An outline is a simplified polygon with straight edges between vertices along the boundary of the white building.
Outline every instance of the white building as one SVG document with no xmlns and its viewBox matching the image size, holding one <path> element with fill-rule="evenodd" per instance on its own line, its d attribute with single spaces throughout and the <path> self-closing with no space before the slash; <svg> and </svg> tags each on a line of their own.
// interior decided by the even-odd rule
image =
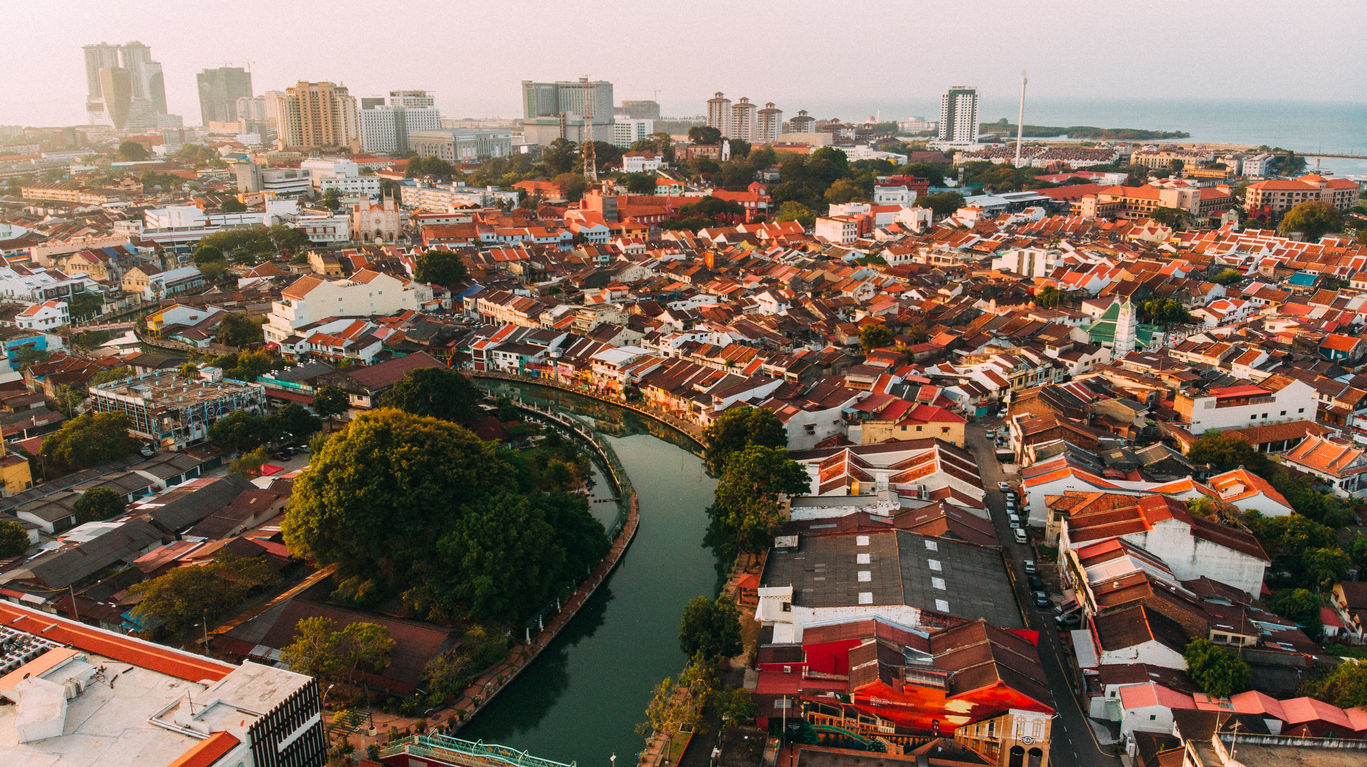
<svg viewBox="0 0 1367 767">
<path fill-rule="evenodd" d="M 7 298 L 37 303 L 52 300 L 67 300 L 83 292 L 99 290 L 97 283 L 87 275 L 83 274 L 68 275 L 55 269 L 19 266 L 0 266 L 0 296 Z"/>
<path fill-rule="evenodd" d="M 624 154 L 622 162 L 624 172 L 631 173 L 651 172 L 659 170 L 662 164 L 662 159 L 649 150 L 639 152 L 628 152 Z"/>
<path fill-rule="evenodd" d="M 1029 247 L 1003 251 L 996 255 L 992 262 L 992 271 L 1004 269 L 1026 277 L 1039 278 L 1052 274 L 1059 264 L 1063 254 L 1058 249 Z"/>
<path fill-rule="evenodd" d="M 313 187 L 323 193 L 335 188 L 342 196 L 358 196 L 365 195 L 378 196 L 381 192 L 381 179 L 377 176 L 362 176 L 359 167 L 354 161 L 334 158 L 309 158 L 301 163 L 301 170 L 308 171 Z"/>
<path fill-rule="evenodd" d="M 337 317 L 354 317 L 374 315 L 390 315 L 401 311 L 418 310 L 422 304 L 432 300 L 433 295 L 430 287 L 414 281 L 402 280 L 386 274 L 363 269 L 348 279 L 327 280 L 314 276 L 305 276 L 283 290 L 281 300 L 274 303 L 263 330 L 267 340 L 277 343 L 294 334 L 297 329 L 312 322 Z"/>
<path fill-rule="evenodd" d="M 414 131 L 435 131 L 441 129 L 441 117 L 438 109 L 434 107 L 413 107 L 391 103 L 390 105 L 382 105 L 360 110 L 361 143 L 363 150 L 369 153 L 387 155 L 404 153 L 410 149 L 409 134 Z"/>
<path fill-rule="evenodd" d="M 849 244 L 854 242 L 858 235 L 858 223 L 854 218 L 847 216 L 838 216 L 834 217 L 819 217 L 815 219 L 814 234 L 818 239 L 837 244 Z"/>
<path fill-rule="evenodd" d="M 16 326 L 23 329 L 31 330 L 48 331 L 69 324 L 69 311 L 68 304 L 64 301 L 45 301 L 31 305 L 18 314 L 15 319 Z"/>
<path fill-rule="evenodd" d="M 400 188 L 402 207 L 438 212 L 446 212 L 452 209 L 471 206 L 488 207 L 501 203 L 515 206 L 518 202 L 518 192 L 502 191 L 490 185 L 483 188 L 466 186 L 464 182 L 455 182 L 449 185 L 433 185 L 419 184 L 415 186 L 404 186 Z M 453 223 L 444 221 L 427 221 L 434 224 Z M 470 218 L 465 218 L 461 223 L 469 222 Z"/>
<path fill-rule="evenodd" d="M 351 229 L 351 217 L 345 213 L 340 213 L 331 215 L 309 215 L 297 216 L 290 226 L 305 232 L 311 242 L 319 244 L 337 244 L 349 242 Z"/>
<path fill-rule="evenodd" d="M 637 119 L 622 117 L 614 117 L 612 145 L 626 149 L 634 143 L 645 138 L 654 132 L 654 119 Z"/>
<path fill-rule="evenodd" d="M 1267 175 L 1271 168 L 1274 157 L 1271 153 L 1263 153 L 1249 157 L 1245 157 L 1242 162 L 1242 175 L 1247 176 L 1256 176 L 1261 177 Z"/>
<path fill-rule="evenodd" d="M 952 86 L 950 90 L 942 96 L 941 113 L 938 136 L 940 140 L 956 144 L 977 144 L 979 134 L 978 103 L 979 99 L 975 87 L 963 86 Z"/>
<path fill-rule="evenodd" d="M 1192 434 L 1199 435 L 1211 429 L 1225 429 L 1264 425 L 1289 421 L 1315 421 L 1319 403 L 1315 388 L 1301 381 L 1274 375 L 1258 383 L 1217 388 L 1202 392 L 1178 392 L 1175 398 L 1175 410 L 1189 421 L 1188 429 Z"/>
</svg>

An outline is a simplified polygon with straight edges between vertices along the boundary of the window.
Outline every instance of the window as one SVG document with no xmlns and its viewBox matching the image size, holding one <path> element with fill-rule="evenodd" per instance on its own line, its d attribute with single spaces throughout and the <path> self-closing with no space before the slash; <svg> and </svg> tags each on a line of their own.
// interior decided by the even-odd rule
<svg viewBox="0 0 1367 767">
<path fill-rule="evenodd" d="M 792 606 L 790 602 L 782 602 L 781 605 L 781 612 L 788 613 L 792 612 Z"/>
<path fill-rule="evenodd" d="M 1298 409 L 1298 413 L 1304 413 L 1304 409 L 1303 407 Z"/>
<path fill-rule="evenodd" d="M 873 596 L 872 592 L 859 592 L 857 602 L 861 605 L 873 605 Z"/>
<path fill-rule="evenodd" d="M 1283 410 L 1284 411 L 1280 411 L 1280 416 L 1285 416 L 1287 415 L 1287 411 Z"/>
<path fill-rule="evenodd" d="M 857 571 L 857 582 L 871 582 L 871 571 L 866 570 Z"/>
<path fill-rule="evenodd" d="M 815 435 L 815 424 L 808 424 L 804 426 L 804 430 L 807 435 Z"/>
<path fill-rule="evenodd" d="M 947 613 L 950 611 L 950 606 L 947 600 L 937 599 L 935 601 L 936 605 L 936 609 L 940 612 Z"/>
<path fill-rule="evenodd" d="M 1149 718 L 1150 718 L 1150 721 L 1155 721 L 1156 719 L 1156 715 L 1152 714 L 1151 714 Z"/>
<path fill-rule="evenodd" d="M 862 553 L 857 555 L 857 564 L 870 564 L 871 560 L 870 555 L 866 553 Z"/>
</svg>

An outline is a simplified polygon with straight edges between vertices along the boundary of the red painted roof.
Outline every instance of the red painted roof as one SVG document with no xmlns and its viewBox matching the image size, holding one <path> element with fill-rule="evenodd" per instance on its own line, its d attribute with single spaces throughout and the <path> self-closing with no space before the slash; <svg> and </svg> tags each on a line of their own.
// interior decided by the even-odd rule
<svg viewBox="0 0 1367 767">
<path fill-rule="evenodd" d="M 199 742 L 167 767 L 210 767 L 241 743 L 240 739 L 225 731 L 220 731 Z"/>
</svg>

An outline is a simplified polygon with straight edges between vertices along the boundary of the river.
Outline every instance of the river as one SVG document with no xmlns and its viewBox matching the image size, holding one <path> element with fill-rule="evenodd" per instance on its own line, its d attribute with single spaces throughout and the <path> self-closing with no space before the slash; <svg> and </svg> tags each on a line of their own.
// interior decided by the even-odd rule
<svg viewBox="0 0 1367 767">
<path fill-rule="evenodd" d="M 560 408 L 585 415 L 614 448 L 640 498 L 640 524 L 636 537 L 615 571 L 547 649 L 458 734 L 462 738 L 503 744 L 560 762 L 610 767 L 613 753 L 620 764 L 631 765 L 646 742 L 633 729 L 641 722 L 654 685 L 665 676 L 676 676 L 687 660 L 678 645 L 679 622 L 684 604 L 696 595 L 714 596 L 723 584 L 715 555 L 701 546 L 707 523 L 706 511 L 716 482 L 706 475 L 701 459 L 681 445 L 692 444 L 654 422 L 600 402 L 556 391 L 497 382 L 492 389 L 544 402 L 552 399 Z M 598 503 L 592 509 L 600 519 L 610 518 L 612 504 Z"/>
</svg>

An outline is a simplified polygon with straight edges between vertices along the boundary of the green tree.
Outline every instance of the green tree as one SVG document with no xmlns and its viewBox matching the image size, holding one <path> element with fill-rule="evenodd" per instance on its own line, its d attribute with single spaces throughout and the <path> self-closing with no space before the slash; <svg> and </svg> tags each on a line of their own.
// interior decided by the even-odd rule
<svg viewBox="0 0 1367 767">
<path fill-rule="evenodd" d="M 433 249 L 425 252 L 418 258 L 414 271 L 415 280 L 448 288 L 467 279 L 467 267 L 461 256 L 447 249 Z"/>
<path fill-rule="evenodd" d="M 738 216 L 744 216 L 746 210 L 738 203 L 709 195 L 701 198 L 696 202 L 685 205 L 680 208 L 680 214 L 689 217 L 694 216 L 711 219 L 732 219 Z"/>
<path fill-rule="evenodd" d="M 1275 613 L 1304 627 L 1308 636 L 1316 637 L 1322 632 L 1321 611 L 1321 598 L 1307 589 L 1284 589 L 1272 593 L 1266 600 L 1266 606 Z"/>
<path fill-rule="evenodd" d="M 667 677 L 654 687 L 651 700 L 646 709 L 647 720 L 635 726 L 636 732 L 646 738 L 648 742 L 652 741 L 657 733 L 664 734 L 669 742 L 669 747 L 672 751 L 672 742 L 674 734 L 680 730 L 680 726 L 686 723 L 696 724 L 698 709 L 694 704 L 693 697 L 671 678 Z"/>
<path fill-rule="evenodd" d="M 229 472 L 249 479 L 261 476 L 263 467 L 271 457 L 264 446 L 243 453 L 238 457 L 229 462 Z"/>
<path fill-rule="evenodd" d="M 125 141 L 119 144 L 118 153 L 119 158 L 125 161 L 130 161 L 134 162 L 145 161 L 149 159 L 149 153 L 147 149 L 143 144 L 132 141 Z"/>
<path fill-rule="evenodd" d="M 787 432 L 783 424 L 772 411 L 748 406 L 727 409 L 709 425 L 704 433 L 704 456 L 710 473 L 720 477 L 732 455 L 755 445 L 778 448 L 787 446 Z"/>
<path fill-rule="evenodd" d="M 943 192 L 941 193 L 919 196 L 915 200 L 916 207 L 929 208 L 936 218 L 943 218 L 952 215 L 965 205 L 964 197 L 956 192 Z"/>
<path fill-rule="evenodd" d="M 1046 285 L 1036 292 L 1034 299 L 1035 305 L 1048 309 L 1058 308 L 1061 298 L 1061 292 L 1054 286 L 1050 285 Z"/>
<path fill-rule="evenodd" d="M 1193 638 L 1186 646 L 1184 653 L 1188 676 L 1207 694 L 1216 698 L 1227 698 L 1232 695 L 1249 689 L 1251 674 L 1249 667 L 1239 656 L 1203 638 Z"/>
<path fill-rule="evenodd" d="M 219 248 L 209 245 L 201 245 L 192 253 L 192 260 L 195 265 L 200 267 L 209 262 L 221 262 L 225 260 L 224 252 Z"/>
<path fill-rule="evenodd" d="M 1306 695 L 1342 708 L 1367 707 L 1367 664 L 1360 660 L 1351 659 L 1323 672 L 1319 677 L 1304 684 L 1301 691 Z"/>
<path fill-rule="evenodd" d="M 1304 557 L 1306 573 L 1320 589 L 1330 588 L 1336 583 L 1343 580 L 1352 564 L 1350 556 L 1337 547 L 1324 547 L 1311 550 Z"/>
<path fill-rule="evenodd" d="M 216 618 L 238 605 L 249 593 L 275 581 L 278 576 L 268 563 L 261 559 L 250 560 L 229 554 L 213 564 L 176 568 L 157 578 L 137 584 L 129 592 L 143 597 L 133 612 L 135 616 L 174 635 L 184 634 L 197 623 L 209 618 Z"/>
<path fill-rule="evenodd" d="M 320 198 L 320 204 L 324 207 L 334 212 L 340 209 L 342 204 L 340 191 L 335 187 L 327 190 Z"/>
<path fill-rule="evenodd" d="M 321 430 L 321 422 L 319 418 L 297 403 L 289 403 L 267 417 L 266 431 L 278 439 L 283 438 L 287 435 L 295 441 L 301 443 L 305 443 L 311 435 Z"/>
<path fill-rule="evenodd" d="M 713 503 L 708 509 L 710 523 L 706 543 L 726 553 L 752 553 L 764 550 L 772 544 L 773 537 L 785 522 L 784 510 L 780 500 L 780 496 L 803 494 L 809 489 L 809 479 L 805 470 L 788 456 L 786 449 L 754 445 L 730 456 L 716 489 Z"/>
<path fill-rule="evenodd" d="M 1257 452 L 1247 440 L 1237 435 L 1224 433 L 1217 430 L 1208 430 L 1201 436 L 1188 452 L 1188 459 L 1194 464 L 1209 464 L 1217 471 L 1221 472 L 1244 466 L 1255 466 L 1255 460 L 1259 457 Z"/>
<path fill-rule="evenodd" d="M 215 338 L 215 342 L 228 346 L 243 348 L 260 344 L 264 342 L 264 334 L 261 323 L 244 313 L 230 313 L 225 315 L 219 325 Z"/>
<path fill-rule="evenodd" d="M 731 729 L 738 728 L 754 719 L 756 712 L 756 708 L 751 692 L 741 687 L 720 692 L 715 695 L 715 709 L 722 722 L 723 729 Z"/>
<path fill-rule="evenodd" d="M 721 143 L 722 135 L 720 130 L 711 126 L 701 125 L 690 127 L 688 131 L 688 138 L 691 143 L 702 145 L 715 145 Z"/>
<path fill-rule="evenodd" d="M 82 493 L 73 506 L 78 524 L 109 519 L 124 512 L 126 506 L 123 496 L 111 489 L 105 488 L 93 488 Z"/>
<path fill-rule="evenodd" d="M 241 213 L 247 211 L 247 206 L 236 198 L 232 197 L 225 200 L 220 207 L 221 213 Z"/>
<path fill-rule="evenodd" d="M 88 384 L 93 386 L 120 380 L 130 377 L 135 374 L 125 365 L 104 370 L 96 374 L 89 380 Z"/>
<path fill-rule="evenodd" d="M 1301 232 L 1306 242 L 1317 242 L 1323 235 L 1342 231 L 1344 224 L 1343 214 L 1331 204 L 1321 201 L 1306 201 L 1296 205 L 1285 214 L 1281 221 L 1279 229 L 1284 234 L 1291 232 Z"/>
<path fill-rule="evenodd" d="M 405 166 L 405 178 L 428 178 L 439 183 L 449 183 L 456 174 L 455 169 L 448 162 L 437 157 L 420 158 L 409 158 Z"/>
<path fill-rule="evenodd" d="M 558 174 L 551 181 L 561 189 L 566 199 L 571 202 L 579 201 L 588 187 L 588 180 L 581 174 L 569 172 Z"/>
<path fill-rule="evenodd" d="M 809 230 L 814 226 L 815 216 L 806 206 L 794 200 L 789 200 L 781 204 L 777 218 L 778 222 L 795 221 L 800 223 L 804 229 Z"/>
<path fill-rule="evenodd" d="M 574 143 L 562 138 L 557 138 L 542 150 L 540 161 L 547 174 L 553 176 L 570 173 L 579 159 L 579 153 L 578 148 Z"/>
<path fill-rule="evenodd" d="M 872 323 L 864 326 L 860 329 L 859 338 L 860 345 L 867 355 L 874 350 L 888 346 L 893 340 L 894 336 L 884 323 Z"/>
<path fill-rule="evenodd" d="M 349 407 L 349 399 L 346 393 L 340 389 L 330 386 L 324 386 L 314 392 L 313 405 L 314 410 L 320 417 L 329 422 L 334 418 L 346 412 Z"/>
<path fill-rule="evenodd" d="M 324 617 L 307 617 L 296 623 L 296 640 L 282 650 L 281 659 L 294 671 L 323 679 L 336 680 L 350 680 L 358 670 L 377 674 L 389 665 L 395 643 L 389 630 L 377 624 L 365 622 L 352 623 L 340 629 L 334 620 Z"/>
<path fill-rule="evenodd" d="M 626 188 L 629 193 L 641 195 L 653 195 L 656 187 L 656 179 L 654 175 L 649 173 L 630 173 L 622 176 L 619 180 Z"/>
<path fill-rule="evenodd" d="M 1159 206 L 1150 213 L 1149 218 L 1160 225 L 1176 230 L 1182 229 L 1186 225 L 1189 215 L 1187 211 L 1181 209 Z"/>
<path fill-rule="evenodd" d="M 0 558 L 8 558 L 18 556 L 26 551 L 31 544 L 27 532 L 19 522 L 11 520 L 2 520 L 0 524 Z"/>
<path fill-rule="evenodd" d="M 229 453 L 244 453 L 252 450 L 269 440 L 271 433 L 271 426 L 265 418 L 247 411 L 240 410 L 232 412 L 210 425 L 208 432 L 209 441 L 217 447 Z"/>
<path fill-rule="evenodd" d="M 228 265 L 226 261 L 221 260 L 217 261 L 209 261 L 197 266 L 201 274 L 208 282 L 213 283 L 221 279 L 226 273 Z"/>
<path fill-rule="evenodd" d="M 382 406 L 396 408 L 415 415 L 432 417 L 459 423 L 472 423 L 477 415 L 475 405 L 480 394 L 468 377 L 447 368 L 423 368 L 410 371 L 397 383 L 381 396 Z"/>
<path fill-rule="evenodd" d="M 868 196 L 865 191 L 847 179 L 838 179 L 827 188 L 823 196 L 824 200 L 829 204 L 833 205 L 866 200 Z"/>
<path fill-rule="evenodd" d="M 721 596 L 711 601 L 706 596 L 697 596 L 685 606 L 681 622 L 680 647 L 688 657 L 700 656 L 707 662 L 719 662 L 737 655 L 743 650 L 739 611 L 729 597 Z"/>
<path fill-rule="evenodd" d="M 44 439 L 40 453 L 49 468 L 62 474 L 98 466 L 136 452 L 141 443 L 127 432 L 132 423 L 127 415 L 120 413 L 97 413 L 80 415 L 65 422 L 60 430 Z"/>
</svg>

